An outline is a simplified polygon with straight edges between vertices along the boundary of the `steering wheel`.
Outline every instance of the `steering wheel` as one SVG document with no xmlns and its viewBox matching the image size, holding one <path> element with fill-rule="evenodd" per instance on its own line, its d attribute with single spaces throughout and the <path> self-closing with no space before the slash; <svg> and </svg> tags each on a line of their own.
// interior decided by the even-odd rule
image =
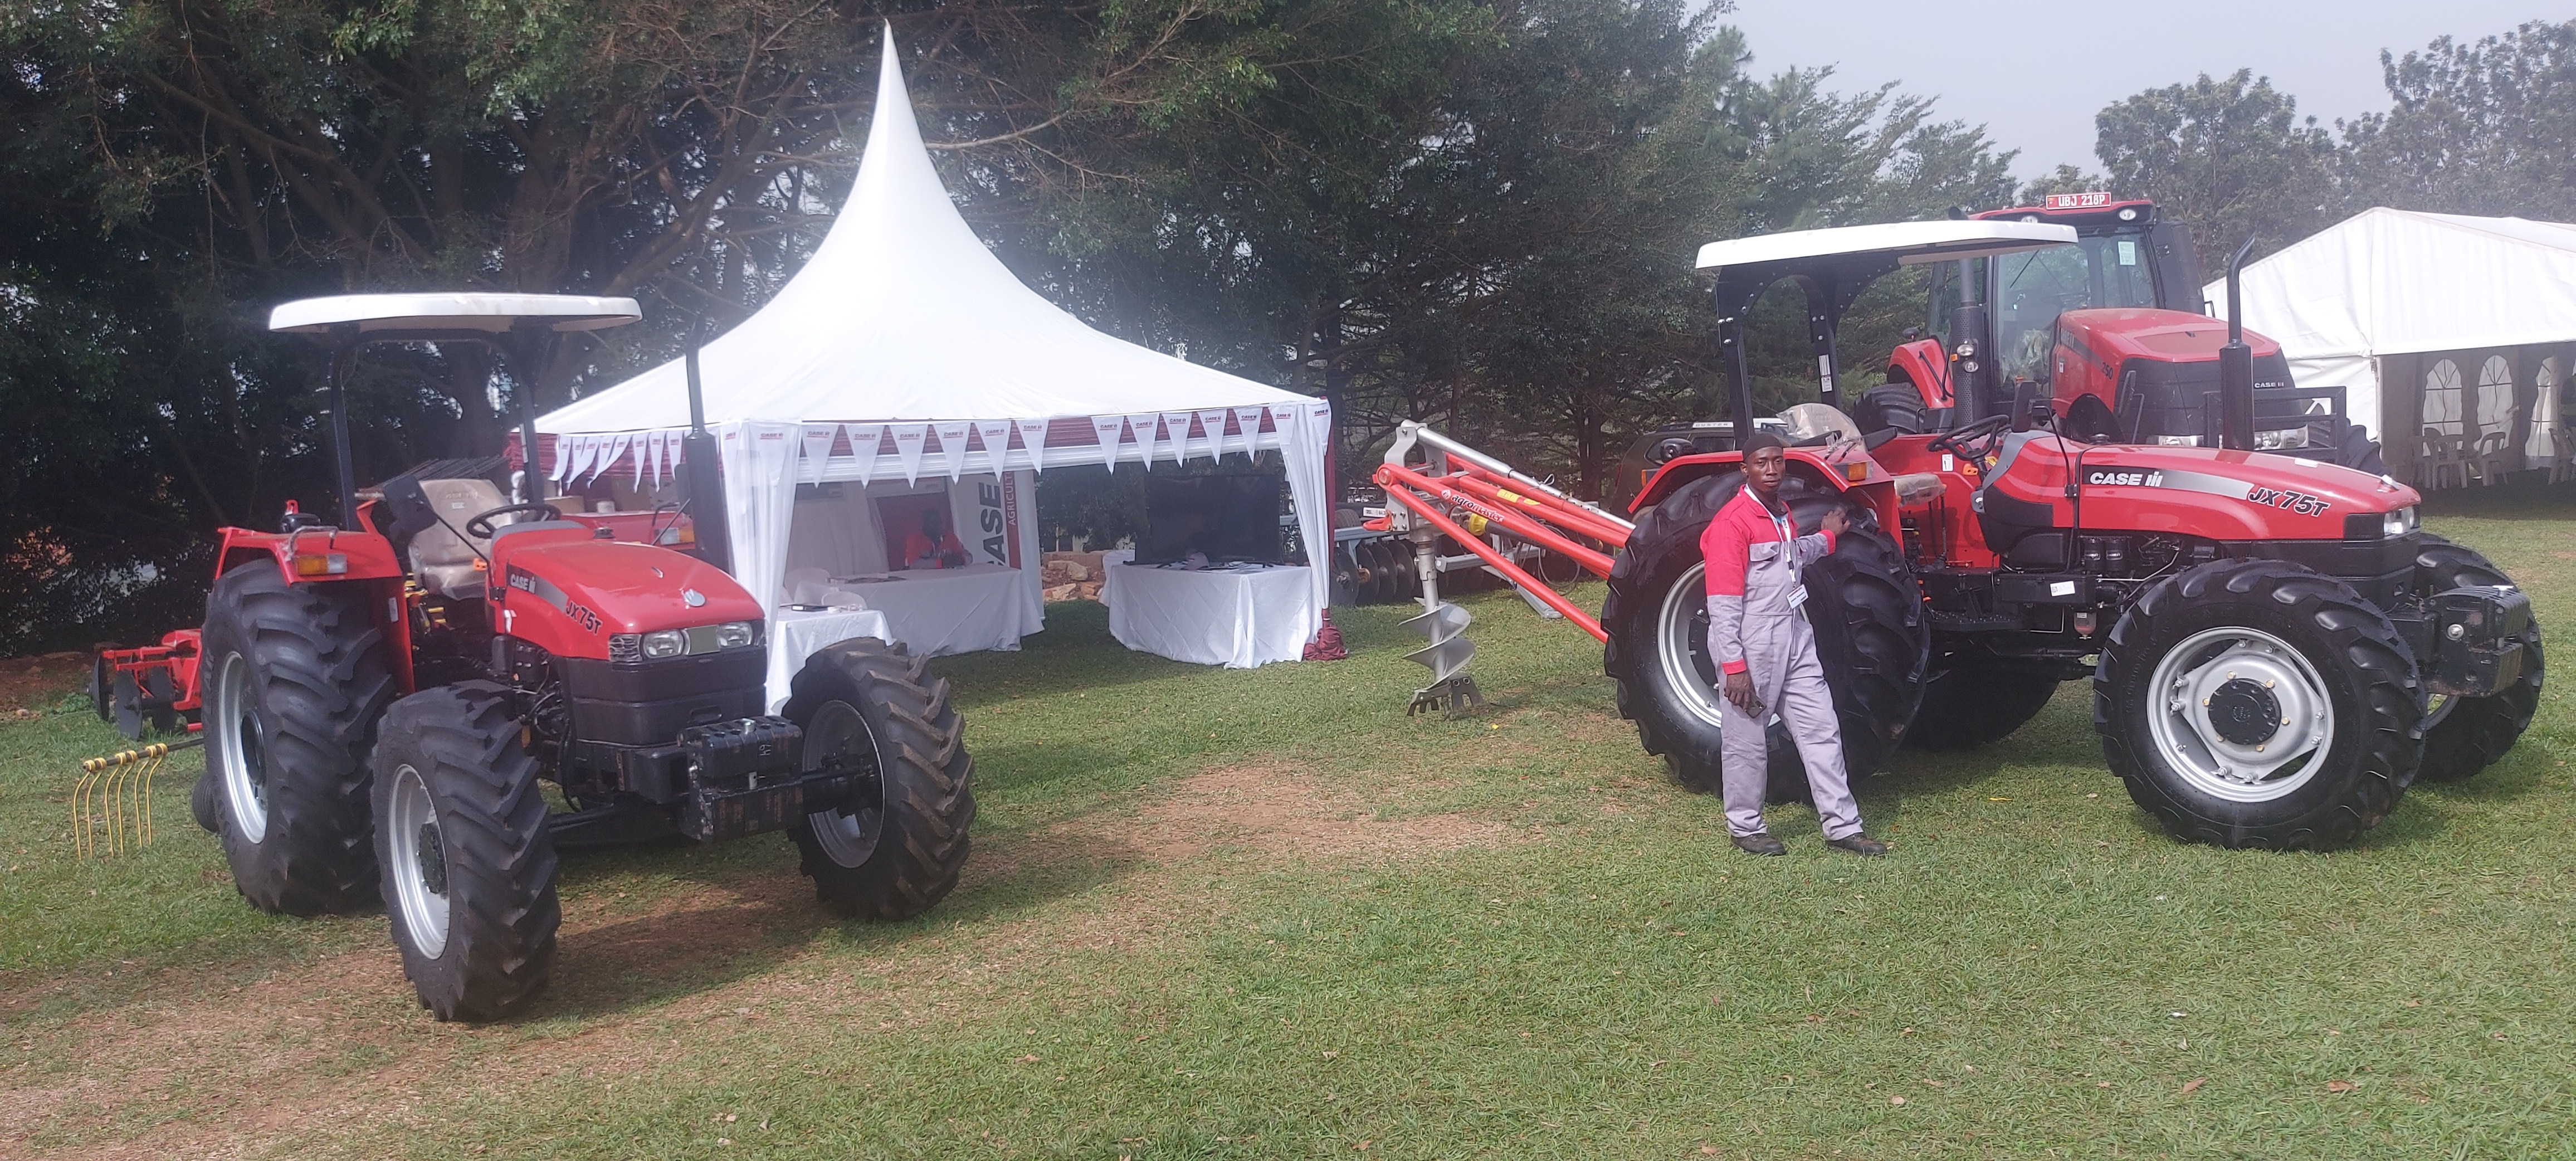
<svg viewBox="0 0 2576 1161">
<path fill-rule="evenodd" d="M 2003 433 L 2012 426 L 2013 418 L 2008 413 L 1983 418 L 1935 437 L 1925 445 L 1927 451 L 1953 453 L 1982 464 L 1986 455 L 1999 448 Z"/>
<path fill-rule="evenodd" d="M 490 523 L 492 518 L 509 514 L 522 512 L 541 513 L 545 520 L 561 519 L 562 511 L 553 505 L 541 502 L 525 502 L 506 505 L 486 511 L 468 519 L 464 525 L 464 532 L 472 538 L 489 541 L 496 533 L 496 527 Z"/>
</svg>

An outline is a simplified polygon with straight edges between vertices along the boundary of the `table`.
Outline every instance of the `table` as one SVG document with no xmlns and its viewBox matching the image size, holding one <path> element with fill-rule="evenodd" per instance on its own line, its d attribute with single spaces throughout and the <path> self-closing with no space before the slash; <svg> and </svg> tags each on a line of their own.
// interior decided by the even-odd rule
<svg viewBox="0 0 2576 1161">
<path fill-rule="evenodd" d="M 1300 659 L 1318 618 L 1308 567 L 1296 566 L 1187 570 L 1118 563 L 1105 566 L 1101 599 L 1108 607 L 1111 634 L 1127 648 L 1185 662 L 1243 668 Z"/>
<path fill-rule="evenodd" d="M 792 680 L 812 654 L 838 642 L 857 637 L 870 637 L 891 643 L 897 639 L 889 629 L 886 614 L 875 609 L 833 610 L 810 612 L 779 608 L 771 610 L 768 622 L 768 664 L 766 683 L 767 713 L 779 713 L 789 696 Z"/>
<path fill-rule="evenodd" d="M 894 637 L 917 655 L 939 656 L 985 650 L 1017 650 L 1021 636 L 1043 629 L 1042 607 L 1024 572 L 1003 565 L 977 564 L 954 569 L 905 571 L 833 579 L 832 585 L 860 596 L 870 608 L 883 612 Z"/>
</svg>

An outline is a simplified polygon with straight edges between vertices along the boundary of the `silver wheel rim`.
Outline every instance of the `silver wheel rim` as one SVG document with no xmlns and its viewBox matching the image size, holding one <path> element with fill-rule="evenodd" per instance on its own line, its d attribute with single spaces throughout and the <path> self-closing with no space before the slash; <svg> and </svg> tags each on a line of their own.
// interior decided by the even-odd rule
<svg viewBox="0 0 2576 1161">
<path fill-rule="evenodd" d="M 1713 661 L 1706 656 L 1707 614 L 1705 595 L 1705 562 L 1694 564 L 1669 588 L 1658 619 L 1660 634 L 1659 661 L 1665 683 L 1688 712 L 1708 725 L 1723 727 Z"/>
<path fill-rule="evenodd" d="M 806 822 L 822 852 L 838 866 L 854 869 L 865 864 L 875 852 L 883 830 L 882 805 L 854 811 L 839 809 L 810 813 Z M 836 701 L 824 704 L 804 730 L 804 761 L 806 771 L 821 769 L 827 762 L 864 748 L 883 780 L 883 766 L 863 717 L 849 703 Z"/>
<path fill-rule="evenodd" d="M 2162 656 L 2150 682 L 2149 733 L 2163 762 L 2195 790 L 2232 803 L 2272 802 L 2297 790 L 2324 768 L 2332 749 L 2335 721 L 2331 697 L 2317 670 L 2300 652 L 2276 636 L 2245 627 L 2222 627 L 2195 633 Z M 2270 707 L 2271 717 L 2250 722 L 2236 712 L 2251 707 Z"/>
<path fill-rule="evenodd" d="M 387 817 L 390 863 L 383 871 L 393 879 L 400 920 L 414 948 L 431 959 L 441 956 L 449 930 L 450 906 L 446 860 L 436 810 L 418 770 L 407 763 L 395 770 Z"/>
<path fill-rule="evenodd" d="M 215 732 L 214 742 L 227 802 L 235 824 L 244 839 L 256 845 L 264 840 L 266 827 L 264 746 L 256 711 L 249 696 L 250 664 L 246 656 L 238 652 L 226 654 L 219 668 L 209 725 Z"/>
</svg>

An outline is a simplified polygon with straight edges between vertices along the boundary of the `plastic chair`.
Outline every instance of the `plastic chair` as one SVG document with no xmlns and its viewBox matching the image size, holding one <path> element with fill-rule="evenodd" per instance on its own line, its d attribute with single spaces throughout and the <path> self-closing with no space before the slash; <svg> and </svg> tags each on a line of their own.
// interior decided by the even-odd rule
<svg viewBox="0 0 2576 1161">
<path fill-rule="evenodd" d="M 2468 466 L 2475 471 L 2483 485 L 2492 486 L 2502 483 L 2509 472 L 2513 458 L 2509 446 L 2511 437 L 2509 430 L 2487 431 L 2478 436 L 2472 449 L 2464 449 L 2464 458 Z"/>
<path fill-rule="evenodd" d="M 2448 434 L 2437 428 L 2423 428 L 2418 467 L 2419 482 L 2429 491 L 2444 487 L 2443 478 L 2446 471 L 2457 475 L 2461 487 L 2467 486 L 2467 466 L 2463 449 L 2463 437 Z"/>
<path fill-rule="evenodd" d="M 2548 464 L 2547 482 L 2554 484 L 2576 478 L 2576 420 L 2563 420 L 2551 430 L 2551 454 Z"/>
</svg>

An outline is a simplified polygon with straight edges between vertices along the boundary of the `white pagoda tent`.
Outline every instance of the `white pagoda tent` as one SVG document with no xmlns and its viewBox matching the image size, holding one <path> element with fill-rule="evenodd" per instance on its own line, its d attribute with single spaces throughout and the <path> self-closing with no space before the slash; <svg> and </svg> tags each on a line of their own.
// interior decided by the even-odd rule
<svg viewBox="0 0 2576 1161">
<path fill-rule="evenodd" d="M 1330 544 L 1325 459 L 1331 418 L 1327 403 L 1201 366 L 1098 332 L 1026 287 L 991 253 L 958 212 L 930 162 L 888 33 L 872 124 L 850 198 L 809 262 L 759 312 L 703 347 L 700 364 L 705 423 L 720 441 L 733 571 L 751 593 L 773 601 L 786 580 L 798 485 L 991 476 L 1026 487 L 1046 468 L 1131 462 L 1147 465 L 1274 450 L 1281 453 L 1303 543 L 1314 554 Z M 609 471 L 653 480 L 668 474 L 690 421 L 685 364 L 674 360 L 539 418 L 542 472 L 559 482 Z M 1329 570 L 1316 560 L 1308 639 L 1321 627 Z M 1038 561 L 1025 560 L 1028 625 L 1039 623 Z M 1015 539 L 1014 549 L 1036 555 L 1033 519 Z"/>
</svg>

